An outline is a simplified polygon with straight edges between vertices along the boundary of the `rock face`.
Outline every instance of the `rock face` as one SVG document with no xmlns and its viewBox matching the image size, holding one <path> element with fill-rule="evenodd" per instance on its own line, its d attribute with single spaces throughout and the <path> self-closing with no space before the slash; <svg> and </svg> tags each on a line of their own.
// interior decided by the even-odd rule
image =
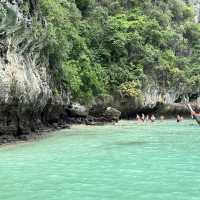
<svg viewBox="0 0 200 200">
<path fill-rule="evenodd" d="M 190 116 L 190 113 L 186 106 L 181 101 L 181 95 L 185 93 L 182 88 L 172 88 L 168 90 L 160 87 L 155 83 L 149 86 L 143 90 L 143 94 L 144 94 L 143 98 L 139 97 L 129 96 L 121 94 L 119 91 L 114 93 L 112 96 L 103 96 L 96 98 L 96 102 L 90 111 L 90 114 L 97 117 L 102 116 L 107 107 L 111 107 L 115 108 L 121 112 L 121 118 L 132 118 L 138 114 L 152 114 L 152 113 L 160 115 L 164 115 L 170 117 L 175 116 L 179 114 L 186 116 Z M 199 99 L 198 98 L 194 99 L 190 99 L 190 101 L 196 108 L 199 103 Z"/>
<path fill-rule="evenodd" d="M 48 125 L 50 124 L 64 121 L 64 106 L 69 104 L 69 93 L 65 90 L 61 88 L 61 91 L 55 95 L 53 91 L 56 87 L 55 85 L 48 67 L 48 60 L 42 53 L 42 47 L 41 45 L 46 35 L 41 36 L 39 41 L 33 38 L 31 32 L 32 31 L 30 22 L 27 16 L 22 15 L 19 8 L 22 1 L 13 1 L 5 1 L 0 3 L 0 7 L 2 15 L 0 15 L 0 135 L 15 135 L 16 137 L 20 135 L 29 133 L 31 131 L 35 131 L 43 125 Z M 36 12 L 37 2 L 36 0 L 29 0 L 30 9 L 29 14 L 32 15 Z"/>
<path fill-rule="evenodd" d="M 112 96 L 108 95 L 104 96 L 98 96 L 92 106 L 89 110 L 89 114 L 88 119 L 89 121 L 106 122 L 117 122 L 121 116 L 121 112 L 116 108 L 116 105 L 114 105 L 114 100 Z"/>
<path fill-rule="evenodd" d="M 116 123 L 119 119 L 121 115 L 121 112 L 118 110 L 114 108 L 110 107 L 106 108 L 106 109 L 103 115 L 107 121 L 116 121 Z"/>
<path fill-rule="evenodd" d="M 80 103 L 77 103 L 69 105 L 66 109 L 69 114 L 70 117 L 87 117 L 88 115 L 88 110 L 85 106 L 78 104 Z"/>
<path fill-rule="evenodd" d="M 159 109 L 161 109 L 161 105 L 171 105 L 175 103 L 176 101 L 184 91 L 181 90 L 183 89 L 175 88 L 168 89 L 159 87 L 157 83 L 152 81 L 151 85 L 149 85 L 142 91 L 143 93 L 143 97 L 137 97 L 124 95 L 119 91 L 115 92 L 112 96 L 108 97 L 109 96 L 103 97 L 98 97 L 96 101 L 99 102 L 92 108 L 95 108 L 95 111 L 99 110 L 99 113 L 107 107 L 111 106 L 117 109 L 121 112 L 121 117 L 124 118 L 131 118 L 135 116 L 136 114 L 141 113 L 147 114 L 148 113 L 154 113 L 159 112 Z M 165 90 L 165 92 L 162 91 Z"/>
</svg>

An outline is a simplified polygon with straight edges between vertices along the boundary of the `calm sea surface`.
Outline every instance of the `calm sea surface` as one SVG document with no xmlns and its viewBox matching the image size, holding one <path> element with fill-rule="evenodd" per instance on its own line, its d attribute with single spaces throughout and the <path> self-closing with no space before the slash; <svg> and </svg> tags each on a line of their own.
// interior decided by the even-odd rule
<svg viewBox="0 0 200 200">
<path fill-rule="evenodd" d="M 42 140 L 28 143 L 8 146 L 0 148 L 0 200 L 200 200 L 200 127 L 193 121 L 186 121 L 182 124 L 178 124 L 174 121 L 157 122 L 153 124 L 150 123 L 139 125 L 131 121 L 122 121 L 114 126 L 109 125 L 101 127 L 92 127 L 78 126 L 74 127 L 70 130 L 57 131 L 54 135 Z"/>
</svg>

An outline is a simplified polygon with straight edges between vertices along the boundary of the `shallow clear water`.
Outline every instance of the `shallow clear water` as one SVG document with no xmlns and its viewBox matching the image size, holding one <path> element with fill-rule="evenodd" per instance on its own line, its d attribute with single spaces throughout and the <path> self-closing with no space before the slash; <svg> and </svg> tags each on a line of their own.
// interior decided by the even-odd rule
<svg viewBox="0 0 200 200">
<path fill-rule="evenodd" d="M 134 122 L 123 121 L 115 126 L 93 127 L 76 126 L 69 130 L 63 130 L 54 135 L 42 140 L 25 144 L 21 144 L 4 147 L 0 149 L 0 200 L 78 200 L 187 200 L 200 200 L 200 128 L 192 121 L 186 121 L 180 125 L 173 121 L 157 122 L 154 124 L 139 125 Z"/>
</svg>

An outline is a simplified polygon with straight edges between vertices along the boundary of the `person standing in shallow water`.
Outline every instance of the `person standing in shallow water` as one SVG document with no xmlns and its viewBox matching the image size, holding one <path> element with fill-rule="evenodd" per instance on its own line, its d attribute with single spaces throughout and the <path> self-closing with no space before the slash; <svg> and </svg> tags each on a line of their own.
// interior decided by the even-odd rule
<svg viewBox="0 0 200 200">
<path fill-rule="evenodd" d="M 145 115 L 143 113 L 141 119 L 144 123 L 145 119 Z"/>
<path fill-rule="evenodd" d="M 160 116 L 160 120 L 163 121 L 164 121 L 164 116 L 162 116 L 164 115 Z"/>
<path fill-rule="evenodd" d="M 152 113 L 150 120 L 152 121 L 150 122 L 155 122 L 156 119 L 154 115 Z"/>
<path fill-rule="evenodd" d="M 176 119 L 177 123 L 178 123 L 183 121 L 183 117 L 179 115 L 178 114 Z"/>
<path fill-rule="evenodd" d="M 137 122 L 142 122 L 142 121 L 139 115 L 137 113 L 136 118 Z"/>
<path fill-rule="evenodd" d="M 180 115 L 177 115 L 176 120 L 177 123 L 181 122 L 180 121 Z"/>
</svg>

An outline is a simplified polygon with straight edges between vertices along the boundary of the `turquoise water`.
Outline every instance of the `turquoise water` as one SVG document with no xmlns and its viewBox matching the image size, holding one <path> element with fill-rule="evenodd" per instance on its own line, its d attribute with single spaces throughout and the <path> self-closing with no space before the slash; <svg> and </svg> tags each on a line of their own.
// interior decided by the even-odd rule
<svg viewBox="0 0 200 200">
<path fill-rule="evenodd" d="M 69 130 L 64 130 L 56 133 L 52 136 L 36 142 L 8 146 L 0 149 L 0 200 L 200 200 L 200 128 L 192 121 L 186 121 L 180 125 L 173 121 L 157 122 L 153 124 L 139 125 L 134 122 L 123 121 L 115 126 L 93 127 L 76 126 Z"/>
</svg>

